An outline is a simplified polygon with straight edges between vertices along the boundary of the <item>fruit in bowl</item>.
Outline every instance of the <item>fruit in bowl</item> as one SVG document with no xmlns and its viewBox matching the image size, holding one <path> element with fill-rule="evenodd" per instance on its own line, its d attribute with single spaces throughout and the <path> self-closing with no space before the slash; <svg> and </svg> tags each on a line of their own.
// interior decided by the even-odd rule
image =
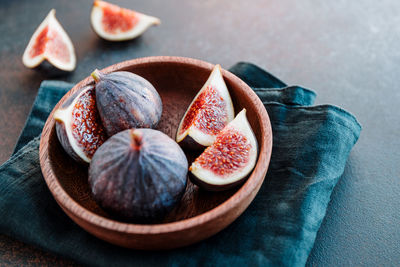
<svg viewBox="0 0 400 267">
<path fill-rule="evenodd" d="M 90 76 L 80 82 L 61 100 L 48 119 L 42 133 L 40 145 L 40 159 L 43 175 L 51 193 L 68 216 L 84 229 L 101 239 L 124 247 L 147 250 L 169 249 L 188 245 L 209 237 L 222 230 L 236 219 L 249 205 L 257 193 L 264 179 L 268 167 L 272 146 L 272 132 L 267 113 L 263 105 L 252 90 L 240 79 L 228 71 L 221 69 L 221 73 L 231 96 L 236 110 L 246 109 L 246 116 L 256 137 L 259 149 L 256 164 L 242 185 L 233 188 L 229 190 L 214 193 L 203 190 L 188 180 L 183 196 L 165 216 L 154 223 L 129 223 L 118 218 L 100 205 L 95 199 L 88 182 L 88 168 L 71 161 L 66 153 L 60 153 L 63 149 L 57 138 L 55 126 L 54 113 L 74 94 L 87 86 L 93 85 L 93 80 Z M 101 71 L 106 74 L 118 71 L 126 71 L 142 76 L 157 88 L 163 103 L 163 113 L 156 129 L 175 139 L 178 126 L 189 105 L 210 74 L 214 65 L 196 59 L 176 57 L 151 57 L 131 60 L 113 65 Z M 190 163 L 198 156 L 198 151 L 187 149 L 185 153 Z"/>
<path fill-rule="evenodd" d="M 106 133 L 99 116 L 96 105 L 96 99 L 94 87 L 93 85 L 88 85 L 75 93 L 69 97 L 60 108 L 55 111 L 54 116 L 56 123 L 56 130 L 59 141 L 68 155 L 78 162 L 89 163 L 98 147 L 103 144 L 107 137 Z"/>
<path fill-rule="evenodd" d="M 161 99 L 157 91 L 150 82 L 140 76 L 130 72 L 123 71 L 113 72 L 108 74 L 104 74 L 97 70 L 91 74 L 95 81 L 96 93 L 96 102 L 100 117 L 108 135 L 111 136 L 123 130 L 131 128 L 152 128 L 156 127 L 160 120 L 162 113 L 162 104 Z"/>
<path fill-rule="evenodd" d="M 66 152 L 76 160 L 90 163 L 89 170 L 89 182 L 94 199 L 105 209 L 121 218 L 138 221 L 149 222 L 162 218 L 175 206 L 182 196 L 186 186 L 186 178 L 188 167 L 186 156 L 177 143 L 159 131 L 150 129 L 140 129 L 141 127 L 154 128 L 161 118 L 162 106 L 161 99 L 156 89 L 145 78 L 129 72 L 119 71 L 106 74 L 96 70 L 92 74 L 95 85 L 89 85 L 73 95 L 55 113 L 57 135 Z M 216 65 L 207 80 L 186 111 L 177 130 L 177 139 L 184 140 L 189 134 L 202 145 L 209 146 L 190 166 L 191 178 L 194 183 L 209 191 L 227 190 L 243 182 L 255 165 L 258 150 L 256 138 L 246 117 L 246 109 L 242 110 L 235 119 L 230 120 L 234 113 L 232 101 L 221 73 L 220 65 Z M 111 137 L 105 142 L 107 136 Z"/>
<path fill-rule="evenodd" d="M 126 129 L 135 128 L 154 128 L 158 123 L 161 117 L 162 111 L 162 104 L 160 96 L 152 84 L 142 77 L 129 72 L 115 72 L 108 74 L 104 74 L 96 70 L 92 74 L 96 83 L 95 85 L 88 85 L 68 98 L 68 100 L 53 114 L 56 121 L 57 136 L 65 151 L 74 159 L 79 162 L 89 163 L 96 150 L 108 137 Z"/>
<path fill-rule="evenodd" d="M 257 140 L 246 117 L 246 111 L 244 108 L 236 117 L 233 121 L 232 121 L 217 134 L 215 142 L 202 153 L 192 164 L 189 169 L 192 175 L 191 176 L 192 181 L 207 190 L 214 191 L 226 190 L 244 182 L 244 180 L 254 167 L 256 162 L 258 150 Z"/>
<path fill-rule="evenodd" d="M 188 162 L 184 153 L 176 142 L 162 132 L 151 129 L 128 129 L 117 134 L 108 139 L 96 152 L 90 165 L 89 172 L 89 184 L 95 200 L 104 208 L 117 216 L 138 222 L 150 222 L 162 218 L 174 207 L 181 198 L 185 190 L 187 181 Z"/>
<path fill-rule="evenodd" d="M 209 146 L 214 143 L 216 136 L 234 117 L 234 110 L 231 98 L 224 80 L 221 74 L 221 69 L 220 65 L 216 65 L 205 83 L 195 97 L 182 118 L 177 131 L 176 139 L 177 143 L 182 142 L 183 146 L 192 149 L 200 149 Z"/>
</svg>

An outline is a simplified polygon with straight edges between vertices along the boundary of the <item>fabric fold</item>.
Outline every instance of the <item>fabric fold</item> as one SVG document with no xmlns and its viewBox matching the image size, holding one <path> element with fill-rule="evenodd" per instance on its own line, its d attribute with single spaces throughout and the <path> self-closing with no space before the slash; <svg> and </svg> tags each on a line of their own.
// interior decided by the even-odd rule
<svg viewBox="0 0 400 267">
<path fill-rule="evenodd" d="M 271 102 L 275 102 L 287 105 L 309 106 L 313 105 L 316 97 L 316 94 L 312 91 L 308 89 L 297 86 L 288 86 L 290 87 L 278 88 L 252 88 L 260 98 L 264 104 Z"/>
</svg>

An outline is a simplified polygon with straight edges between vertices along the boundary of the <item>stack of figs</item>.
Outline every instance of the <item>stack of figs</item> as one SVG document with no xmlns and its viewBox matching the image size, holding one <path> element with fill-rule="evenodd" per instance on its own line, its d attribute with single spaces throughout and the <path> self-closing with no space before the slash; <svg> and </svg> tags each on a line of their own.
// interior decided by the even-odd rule
<svg viewBox="0 0 400 267">
<path fill-rule="evenodd" d="M 57 136 L 66 153 L 77 161 L 89 165 L 89 184 L 94 198 L 104 209 L 118 217 L 138 222 L 154 222 L 165 216 L 181 200 L 186 188 L 188 170 L 191 181 L 206 190 L 213 191 L 225 190 L 242 183 L 254 167 L 257 159 L 258 147 L 256 139 L 249 123 L 244 109 L 235 116 L 232 100 L 221 73 L 220 65 L 216 65 L 204 85 L 189 106 L 181 121 L 177 130 L 176 141 L 160 131 L 154 129 L 160 121 L 162 113 L 162 101 L 157 91 L 149 81 L 130 72 L 121 71 L 105 74 L 97 70 L 91 74 L 96 83 L 83 88 L 69 97 L 54 114 Z M 203 149 L 205 151 L 189 166 L 181 145 L 186 151 Z"/>
</svg>

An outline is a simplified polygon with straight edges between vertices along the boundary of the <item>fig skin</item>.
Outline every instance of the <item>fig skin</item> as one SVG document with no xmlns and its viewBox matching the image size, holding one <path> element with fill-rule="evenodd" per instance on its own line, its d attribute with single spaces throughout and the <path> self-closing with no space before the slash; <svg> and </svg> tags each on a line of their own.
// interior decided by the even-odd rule
<svg viewBox="0 0 400 267">
<path fill-rule="evenodd" d="M 188 175 L 191 182 L 196 185 L 200 188 L 206 191 L 213 192 L 219 192 L 228 190 L 236 187 L 242 184 L 247 180 L 248 176 L 246 176 L 236 182 L 224 185 L 217 185 L 208 183 L 202 180 L 193 174 L 194 173 L 189 172 Z"/>
<path fill-rule="evenodd" d="M 128 129 L 117 134 L 108 139 L 96 152 L 89 167 L 89 184 L 95 200 L 106 210 L 119 217 L 131 221 L 149 223 L 162 218 L 179 202 L 185 191 L 187 182 L 188 163 L 185 155 L 177 143 L 160 131 L 149 129 Z"/>
<path fill-rule="evenodd" d="M 66 153 L 73 159 L 77 162 L 83 164 L 87 164 L 89 163 L 85 161 L 80 157 L 75 152 L 72 147 L 68 139 L 65 127 L 65 124 L 63 123 L 56 122 L 56 133 L 59 140 Z"/>
<path fill-rule="evenodd" d="M 192 137 L 188 135 L 182 141 L 178 143 L 185 151 L 200 152 L 204 151 L 207 147 L 208 146 L 204 146 L 195 141 Z"/>
<path fill-rule="evenodd" d="M 100 117 L 108 135 L 111 136 L 121 131 L 132 128 L 155 128 L 160 120 L 162 113 L 162 104 L 161 99 L 158 93 L 151 83 L 142 77 L 130 72 L 121 71 L 104 74 L 97 70 L 95 70 L 92 75 L 96 82 L 96 102 Z"/>
</svg>

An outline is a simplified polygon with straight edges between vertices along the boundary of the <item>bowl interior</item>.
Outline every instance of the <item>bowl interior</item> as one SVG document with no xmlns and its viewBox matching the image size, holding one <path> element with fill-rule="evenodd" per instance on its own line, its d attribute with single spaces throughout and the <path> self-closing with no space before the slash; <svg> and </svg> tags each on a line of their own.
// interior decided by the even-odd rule
<svg viewBox="0 0 400 267">
<path fill-rule="evenodd" d="M 140 64 L 128 64 L 119 66 L 118 70 L 130 71 L 143 77 L 150 81 L 160 94 L 163 104 L 163 112 L 161 120 L 157 128 L 174 139 L 178 125 L 189 104 L 205 82 L 213 67 L 211 64 L 195 65 L 183 62 L 153 62 Z M 51 168 L 63 189 L 72 199 L 87 210 L 109 219 L 115 219 L 102 209 L 94 200 L 90 192 L 88 181 L 88 168 L 73 161 L 64 151 L 56 136 L 55 126 L 53 127 L 49 137 L 48 154 Z M 193 217 L 210 210 L 221 204 L 236 193 L 239 187 L 227 191 L 214 193 L 203 191 L 189 181 L 184 195 L 180 203 L 159 223 L 173 222 Z M 231 76 L 227 77 L 227 72 L 223 71 L 225 81 L 230 92 L 235 109 L 235 115 L 243 108 L 247 108 L 247 116 L 261 148 L 263 141 L 260 120 L 260 114 L 257 114 L 257 109 L 251 95 L 245 93 L 242 86 Z M 184 151 L 190 163 L 198 156 L 199 152 Z M 93 81 L 90 79 L 86 79 L 71 90 L 75 91 Z M 114 71 L 114 68 L 106 68 L 106 72 Z M 62 105 L 66 98 L 64 97 L 58 105 Z"/>
</svg>

